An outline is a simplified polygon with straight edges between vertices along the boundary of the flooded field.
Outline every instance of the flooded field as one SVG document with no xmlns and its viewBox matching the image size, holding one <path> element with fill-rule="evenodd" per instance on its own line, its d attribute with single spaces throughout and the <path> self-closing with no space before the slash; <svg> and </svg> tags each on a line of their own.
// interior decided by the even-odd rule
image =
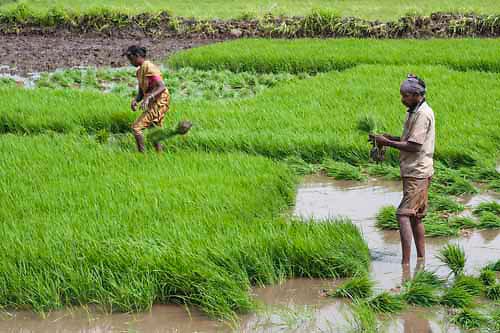
<svg viewBox="0 0 500 333">
<path fill-rule="evenodd" d="M 241 322 L 234 326 L 211 320 L 196 310 L 174 305 L 156 305 L 149 313 L 104 315 L 90 308 L 80 308 L 51 313 L 44 319 L 30 312 L 3 313 L 0 318 L 0 332 L 32 333 L 37 332 L 81 332 L 89 333 L 112 332 L 345 332 L 349 330 L 349 308 L 345 301 L 321 296 L 321 290 L 331 288 L 343 281 L 297 279 L 288 281 L 280 285 L 263 288 L 256 288 L 253 292 L 262 305 L 256 313 L 242 316 Z M 298 190 L 297 201 L 294 211 L 295 216 L 320 220 L 340 216 L 349 217 L 360 227 L 367 241 L 372 254 L 371 274 L 380 290 L 396 289 L 418 269 L 425 265 L 426 269 L 436 271 L 444 277 L 450 272 L 434 257 L 439 249 L 449 242 L 456 242 L 463 246 L 467 255 L 466 272 L 477 273 L 479 268 L 494 259 L 500 258 L 500 231 L 494 230 L 473 232 L 457 238 L 427 238 L 427 256 L 425 264 L 417 264 L 414 252 L 410 270 L 402 270 L 400 263 L 401 252 L 398 231 L 381 231 L 375 228 L 375 216 L 382 205 L 397 205 L 401 197 L 401 183 L 397 182 L 373 180 L 365 183 L 345 181 L 335 181 L 330 178 L 319 176 L 308 176 Z M 390 332 L 460 332 L 455 327 L 448 327 L 444 319 L 446 313 L 442 308 L 427 310 L 411 308 L 398 316 L 384 320 L 383 330 Z M 500 200 L 499 194 L 485 192 L 477 196 L 461 198 L 464 204 L 470 208 L 484 201 Z"/>
</svg>

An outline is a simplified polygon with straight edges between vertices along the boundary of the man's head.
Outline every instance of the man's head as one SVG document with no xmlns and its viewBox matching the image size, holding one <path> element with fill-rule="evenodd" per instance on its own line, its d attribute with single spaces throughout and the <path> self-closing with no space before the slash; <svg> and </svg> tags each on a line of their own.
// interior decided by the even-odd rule
<svg viewBox="0 0 500 333">
<path fill-rule="evenodd" d="M 425 82 L 416 76 L 409 74 L 406 80 L 402 83 L 400 87 L 401 101 L 404 105 L 410 108 L 413 108 L 419 104 L 425 96 L 426 90 Z"/>
<path fill-rule="evenodd" d="M 134 45 L 128 48 L 123 54 L 123 55 L 127 57 L 127 58 L 131 64 L 132 65 L 137 67 L 142 65 L 146 57 L 146 52 L 147 54 L 146 48 Z"/>
</svg>

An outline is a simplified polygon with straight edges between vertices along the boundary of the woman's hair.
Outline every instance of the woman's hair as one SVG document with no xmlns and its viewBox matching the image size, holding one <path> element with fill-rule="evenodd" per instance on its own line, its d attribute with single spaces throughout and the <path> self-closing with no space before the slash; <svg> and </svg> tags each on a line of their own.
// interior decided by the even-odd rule
<svg viewBox="0 0 500 333">
<path fill-rule="evenodd" d="M 134 45 L 128 47 L 127 51 L 122 55 L 126 56 L 133 55 L 133 56 L 144 57 L 142 58 L 146 57 L 147 51 L 145 47 L 138 46 Z"/>
</svg>

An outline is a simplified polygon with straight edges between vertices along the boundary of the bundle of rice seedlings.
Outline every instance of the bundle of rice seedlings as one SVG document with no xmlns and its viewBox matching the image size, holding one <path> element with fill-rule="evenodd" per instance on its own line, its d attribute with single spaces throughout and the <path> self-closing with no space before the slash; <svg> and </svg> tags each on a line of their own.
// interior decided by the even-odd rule
<svg viewBox="0 0 500 333">
<path fill-rule="evenodd" d="M 416 272 L 412 281 L 416 283 L 425 284 L 435 287 L 441 287 L 445 284 L 445 280 L 441 278 L 434 272 L 429 271 L 425 270 L 421 270 L 417 272 Z"/>
<path fill-rule="evenodd" d="M 462 247 L 458 245 L 454 244 L 448 244 L 442 248 L 437 256 L 438 259 L 449 267 L 456 276 L 460 275 L 463 271 L 465 266 L 466 258 L 465 253 Z"/>
<path fill-rule="evenodd" d="M 383 206 L 379 211 L 376 217 L 376 226 L 382 229 L 393 230 L 399 230 L 399 224 L 396 217 L 396 212 L 397 208 L 394 206 Z"/>
<path fill-rule="evenodd" d="M 284 161 L 296 174 L 301 175 L 306 175 L 313 174 L 319 171 L 319 166 L 305 162 L 302 158 L 296 156 L 292 156 L 285 159 Z"/>
<path fill-rule="evenodd" d="M 473 229 L 477 227 L 478 225 L 473 219 L 468 217 L 462 216 L 454 216 L 449 218 L 448 219 L 448 225 L 453 228 L 460 229 Z"/>
<path fill-rule="evenodd" d="M 366 304 L 374 311 L 377 313 L 397 313 L 403 310 L 404 306 L 403 300 L 402 300 L 401 296 L 392 294 L 388 292 L 383 292 L 378 295 L 368 300 Z"/>
<path fill-rule="evenodd" d="M 439 299 L 437 295 L 437 288 L 431 285 L 416 282 L 412 281 L 408 281 L 403 285 L 402 298 L 405 302 L 411 305 L 415 305 L 425 307 L 430 307 L 438 303 Z"/>
<path fill-rule="evenodd" d="M 494 285 L 486 288 L 486 292 L 485 293 L 487 298 L 495 301 L 500 300 L 500 284 L 496 283 Z"/>
<path fill-rule="evenodd" d="M 432 211 L 443 212 L 458 213 L 464 211 L 464 205 L 461 204 L 452 199 L 451 197 L 430 191 L 429 196 L 429 209 Z"/>
<path fill-rule="evenodd" d="M 477 296 L 481 294 L 481 293 L 484 289 L 484 287 L 480 279 L 477 278 L 472 276 L 462 275 L 460 275 L 455 278 L 455 281 L 453 285 L 453 288 L 462 288 L 468 293 L 473 296 Z"/>
<path fill-rule="evenodd" d="M 440 237 L 455 236 L 459 234 L 459 229 L 455 227 L 449 226 L 447 219 L 443 217 L 436 213 L 430 213 L 422 220 L 425 226 L 425 232 L 426 236 L 433 237 Z"/>
<path fill-rule="evenodd" d="M 476 188 L 457 171 L 447 168 L 443 166 L 436 165 L 436 172 L 433 178 L 433 181 L 431 185 L 431 190 L 438 193 L 450 195 L 455 195 L 474 194 L 478 192 Z"/>
<path fill-rule="evenodd" d="M 460 286 L 453 286 L 453 287 L 446 289 L 445 293 L 441 296 L 440 304 L 448 307 L 457 308 L 464 308 L 471 305 L 473 300 L 472 296 L 464 287 Z"/>
<path fill-rule="evenodd" d="M 473 210 L 473 214 L 477 216 L 479 216 L 483 214 L 481 213 L 488 212 L 489 212 L 498 216 L 500 215 L 500 203 L 494 202 L 496 201 L 493 201 L 489 202 L 485 202 L 481 203 Z"/>
<path fill-rule="evenodd" d="M 357 128 L 361 131 L 367 133 L 374 133 L 378 131 L 377 121 L 373 115 L 368 114 L 364 114 L 358 121 Z"/>
<path fill-rule="evenodd" d="M 485 211 L 481 213 L 479 221 L 478 228 L 483 229 L 493 229 L 500 228 L 500 216 L 496 215 L 495 214 L 488 211 Z"/>
<path fill-rule="evenodd" d="M 490 287 L 495 285 L 497 281 L 496 274 L 493 270 L 486 268 L 485 268 L 481 270 L 480 276 L 479 278 L 483 285 L 489 287 Z"/>
<path fill-rule="evenodd" d="M 365 302 L 361 302 L 354 300 L 350 307 L 353 315 L 349 322 L 352 328 L 353 332 L 368 333 L 374 333 L 379 332 L 379 325 L 376 314 Z"/>
<path fill-rule="evenodd" d="M 344 162 L 340 162 L 331 160 L 325 160 L 322 164 L 323 169 L 324 169 L 328 176 L 336 179 L 345 180 L 354 180 L 361 181 L 367 179 L 362 173 L 360 167 L 354 166 Z"/>
<path fill-rule="evenodd" d="M 489 325 L 492 329 L 493 332 L 500 332 L 500 309 L 494 309 L 490 315 L 490 325 Z"/>
<path fill-rule="evenodd" d="M 353 299 L 359 299 L 368 297 L 372 294 L 373 290 L 374 282 L 366 275 L 362 275 L 360 276 L 356 276 L 339 286 L 335 290 L 331 296 L 336 297 L 345 297 Z"/>
<path fill-rule="evenodd" d="M 180 121 L 175 129 L 155 129 L 153 132 L 152 130 L 148 136 L 148 139 L 152 142 L 157 143 L 165 140 L 177 135 L 184 135 L 188 133 L 192 126 L 192 123 L 189 121 Z"/>
<path fill-rule="evenodd" d="M 500 270 L 500 260 L 499 260 L 495 262 L 487 265 L 487 266 L 484 268 L 489 269 L 493 271 L 499 272 Z"/>
<path fill-rule="evenodd" d="M 486 322 L 486 318 L 483 315 L 471 309 L 467 308 L 459 312 L 451 318 L 451 322 L 462 328 L 467 330 L 472 329 L 479 328 Z"/>
</svg>

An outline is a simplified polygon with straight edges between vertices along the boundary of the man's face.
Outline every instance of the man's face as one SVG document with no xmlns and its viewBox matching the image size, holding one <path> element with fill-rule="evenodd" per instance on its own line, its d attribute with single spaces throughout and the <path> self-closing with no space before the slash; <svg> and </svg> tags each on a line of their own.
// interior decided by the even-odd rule
<svg viewBox="0 0 500 333">
<path fill-rule="evenodd" d="M 417 94 L 410 93 L 402 91 L 400 91 L 402 105 L 403 103 L 406 107 L 411 108 L 415 107 L 419 102 L 420 100 L 420 96 Z"/>
</svg>

